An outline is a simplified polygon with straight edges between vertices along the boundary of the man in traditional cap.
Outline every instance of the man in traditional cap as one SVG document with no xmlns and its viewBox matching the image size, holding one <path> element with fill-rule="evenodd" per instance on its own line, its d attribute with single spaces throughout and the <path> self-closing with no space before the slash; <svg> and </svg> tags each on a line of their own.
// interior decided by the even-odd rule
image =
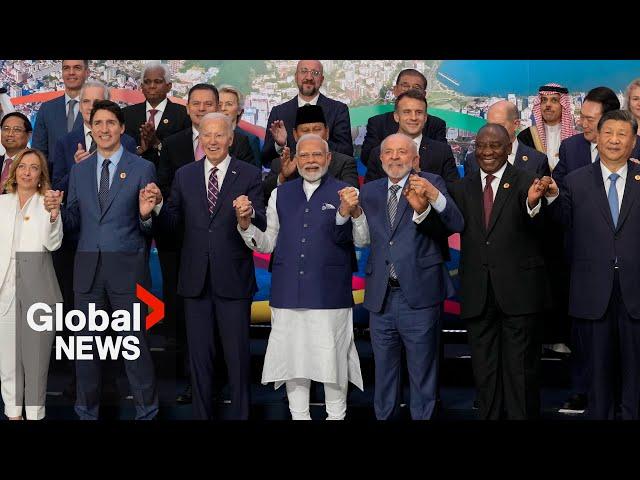
<svg viewBox="0 0 640 480">
<path fill-rule="evenodd" d="M 539 94 L 533 105 L 534 125 L 522 131 L 518 136 L 518 141 L 547 155 L 550 169 L 553 170 L 559 161 L 559 149 L 561 141 L 575 134 L 571 100 L 567 88 L 555 83 L 549 83 L 539 87 Z"/>
</svg>

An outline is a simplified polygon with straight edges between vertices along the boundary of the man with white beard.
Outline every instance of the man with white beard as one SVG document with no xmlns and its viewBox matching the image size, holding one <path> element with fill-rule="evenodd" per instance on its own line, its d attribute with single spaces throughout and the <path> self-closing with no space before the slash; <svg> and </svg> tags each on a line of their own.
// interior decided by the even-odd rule
<svg viewBox="0 0 640 480">
<path fill-rule="evenodd" d="M 274 252 L 271 295 L 272 326 L 263 368 L 262 383 L 275 382 L 275 389 L 285 383 L 293 420 L 310 420 L 309 395 L 311 379 L 324 384 L 327 420 L 341 420 L 345 418 L 348 381 L 362 390 L 363 386 L 359 360 L 353 337 L 352 314 L 353 301 L 351 283 L 354 250 L 348 205 L 342 203 L 340 192 L 350 185 L 327 174 L 331 156 L 327 142 L 315 134 L 306 134 L 299 139 L 295 156 L 300 177 L 282 184 L 272 192 L 267 209 L 267 227 L 264 233 L 251 223 L 252 207 L 247 196 L 240 196 L 235 201 L 238 229 L 248 247 L 262 253 Z"/>
</svg>

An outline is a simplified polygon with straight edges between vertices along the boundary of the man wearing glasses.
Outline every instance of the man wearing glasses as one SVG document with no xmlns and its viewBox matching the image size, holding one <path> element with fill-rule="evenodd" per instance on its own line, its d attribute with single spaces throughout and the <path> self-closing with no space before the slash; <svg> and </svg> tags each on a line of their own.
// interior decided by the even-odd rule
<svg viewBox="0 0 640 480">
<path fill-rule="evenodd" d="M 295 78 L 299 94 L 291 100 L 276 106 L 271 110 L 267 124 L 268 128 L 266 132 L 262 155 L 262 164 L 269 167 L 272 160 L 280 155 L 286 145 L 293 151 L 296 143 L 293 134 L 293 129 L 298 108 L 308 104 L 322 106 L 330 134 L 328 142 L 330 150 L 353 156 L 353 144 L 349 112 L 346 104 L 329 98 L 319 92 L 324 80 L 322 64 L 317 60 L 300 60 L 297 65 Z"/>
<path fill-rule="evenodd" d="M 185 106 L 171 102 L 167 97 L 172 87 L 168 66 L 158 62 L 150 62 L 145 65 L 142 77 L 141 89 L 146 101 L 123 108 L 125 119 L 125 132 L 136 140 L 137 144 L 136 153 L 152 162 L 158 168 L 160 144 L 168 136 L 190 127 L 191 122 Z"/>
<path fill-rule="evenodd" d="M 0 194 L 4 194 L 4 185 L 8 176 L 14 157 L 21 151 L 26 148 L 30 138 L 32 129 L 29 119 L 21 113 L 17 112 L 10 112 L 3 117 L 1 121 L 1 142 L 6 152 L 4 155 L 0 155 Z"/>
<path fill-rule="evenodd" d="M 392 134 L 399 132 L 399 126 L 398 122 L 394 117 L 394 112 L 390 111 L 372 117 L 368 120 L 365 138 L 362 146 L 361 155 L 361 161 L 367 165 L 372 150 L 380 145 L 383 139 Z M 404 69 L 399 74 L 392 92 L 396 98 L 401 94 L 411 89 L 416 89 L 426 95 L 427 81 L 426 77 L 421 73 L 414 69 Z M 438 117 L 427 115 L 425 123 L 421 134 L 426 138 L 446 143 L 446 123 Z"/>
</svg>

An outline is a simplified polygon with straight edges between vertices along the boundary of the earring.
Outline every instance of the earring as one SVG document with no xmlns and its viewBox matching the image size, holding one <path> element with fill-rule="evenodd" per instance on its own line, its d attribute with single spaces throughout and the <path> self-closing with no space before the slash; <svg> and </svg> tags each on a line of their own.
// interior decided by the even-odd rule
<svg viewBox="0 0 640 480">
<path fill-rule="evenodd" d="M 41 186 L 41 183 L 38 183 L 38 188 L 42 187 Z"/>
</svg>

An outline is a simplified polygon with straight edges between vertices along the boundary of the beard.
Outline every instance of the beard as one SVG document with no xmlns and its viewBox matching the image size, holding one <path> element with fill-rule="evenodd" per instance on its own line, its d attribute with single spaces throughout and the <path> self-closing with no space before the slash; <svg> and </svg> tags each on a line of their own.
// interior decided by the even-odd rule
<svg viewBox="0 0 640 480">
<path fill-rule="evenodd" d="M 412 170 L 412 166 L 410 165 L 405 167 L 401 170 L 399 170 L 400 173 L 396 174 L 398 175 L 393 177 L 395 178 L 403 178 Z M 385 173 L 388 177 L 391 177 L 387 166 L 383 164 L 382 163 L 382 167 Z"/>
<path fill-rule="evenodd" d="M 303 83 L 299 88 L 299 92 L 301 95 L 308 96 L 314 96 L 317 94 L 318 90 L 315 85 L 315 83 Z"/>
<path fill-rule="evenodd" d="M 328 169 L 328 164 L 323 167 L 318 164 L 314 163 L 315 164 L 309 164 L 302 168 L 298 166 L 298 172 L 301 177 L 305 180 L 312 183 L 317 181 L 321 178 L 327 173 Z M 319 167 L 319 170 L 315 172 L 306 172 L 305 168 L 313 167 Z"/>
</svg>

